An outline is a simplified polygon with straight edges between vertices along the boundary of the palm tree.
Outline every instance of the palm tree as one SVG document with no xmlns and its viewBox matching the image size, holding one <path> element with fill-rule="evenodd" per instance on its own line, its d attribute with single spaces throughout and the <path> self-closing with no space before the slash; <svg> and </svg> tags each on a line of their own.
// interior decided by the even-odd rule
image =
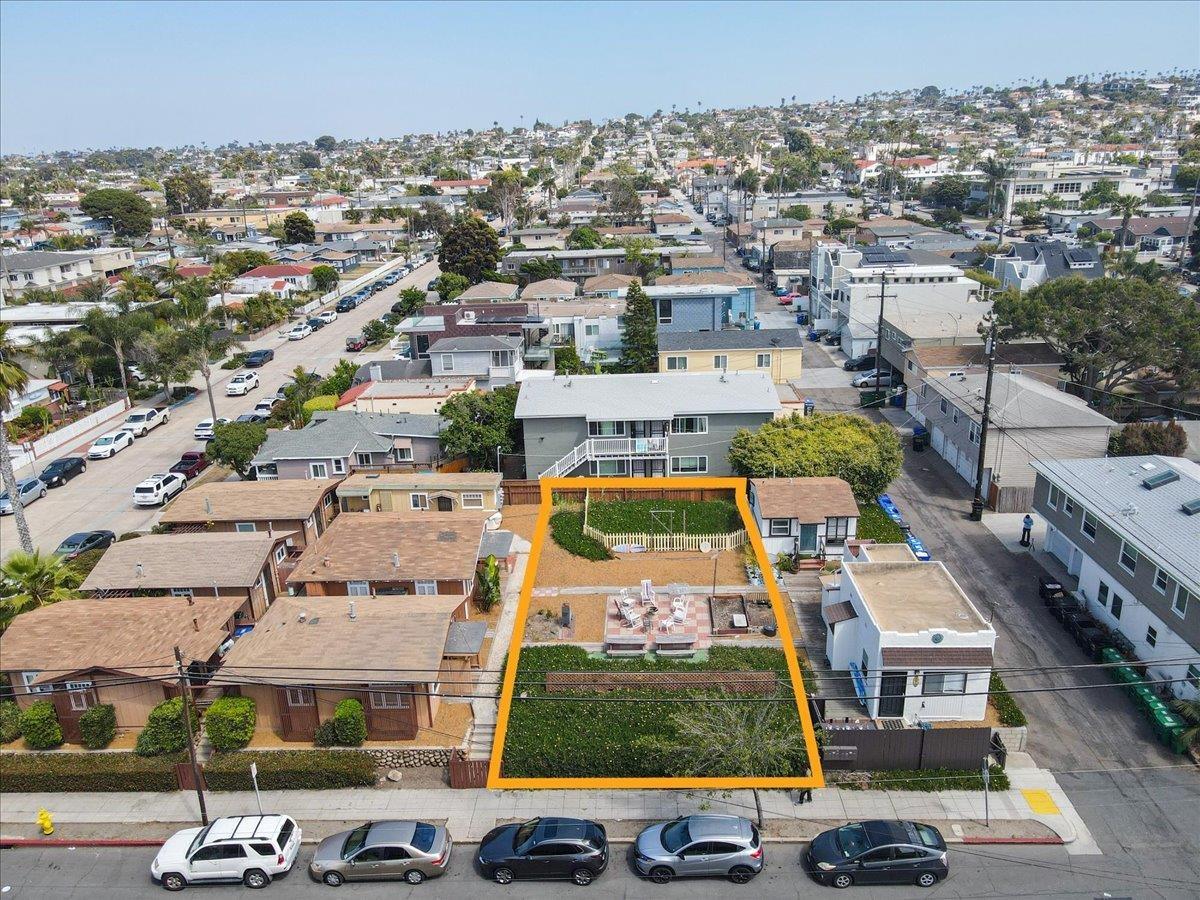
<svg viewBox="0 0 1200 900">
<path fill-rule="evenodd" d="M 988 216 L 991 217 L 996 193 L 999 185 L 1012 174 L 1012 167 L 1003 160 L 997 157 L 990 157 L 982 162 L 979 167 L 987 178 L 988 188 Z"/>
<path fill-rule="evenodd" d="M 7 335 L 10 325 L 0 322 L 0 413 L 6 413 L 11 409 L 13 397 L 23 395 L 30 377 L 23 367 L 15 361 L 15 346 Z M 8 445 L 7 429 L 0 415 L 0 481 L 10 497 L 21 547 L 26 553 L 34 550 L 32 539 L 17 486 Z"/>
<path fill-rule="evenodd" d="M 129 390 L 125 365 L 126 353 L 133 345 L 138 337 L 153 326 L 153 318 L 147 311 L 131 309 L 129 295 L 119 291 L 116 300 L 116 308 L 111 311 L 100 308 L 89 309 L 82 321 L 82 328 L 97 341 L 113 351 L 116 357 L 122 390 Z"/>
<path fill-rule="evenodd" d="M 288 419 L 291 425 L 296 428 L 303 427 L 305 423 L 305 417 L 304 404 L 315 396 L 322 378 L 314 372 L 308 372 L 301 366 L 297 366 L 291 374 L 292 382 L 284 388 L 284 399 L 279 408 L 279 416 Z"/>
<path fill-rule="evenodd" d="M 14 552 L 0 566 L 0 581 L 14 593 L 0 599 L 0 628 L 6 628 L 18 614 L 58 602 L 77 598 L 80 576 L 62 558 L 52 554 L 42 555 L 41 550 L 23 550 Z"/>
<path fill-rule="evenodd" d="M 1128 244 L 1128 226 L 1131 218 L 1140 213 L 1142 204 L 1140 198 L 1130 195 L 1121 195 L 1112 201 L 1111 214 L 1121 216 L 1121 235 L 1119 244 L 1122 249 Z"/>
<path fill-rule="evenodd" d="M 185 365 L 199 371 L 204 380 L 211 415 L 215 423 L 217 417 L 211 382 L 213 364 L 240 343 L 232 337 L 210 317 L 205 317 L 179 332 L 178 343 Z"/>
<path fill-rule="evenodd" d="M 169 259 L 164 267 L 161 279 L 167 286 L 169 290 L 173 291 L 181 282 L 185 280 L 183 275 L 179 273 L 180 262 L 176 259 Z"/>
<path fill-rule="evenodd" d="M 225 302 L 225 294 L 232 289 L 235 276 L 231 268 L 223 262 L 218 262 L 213 267 L 208 279 L 213 289 L 219 291 L 223 322 L 228 328 L 228 315 Z"/>
</svg>

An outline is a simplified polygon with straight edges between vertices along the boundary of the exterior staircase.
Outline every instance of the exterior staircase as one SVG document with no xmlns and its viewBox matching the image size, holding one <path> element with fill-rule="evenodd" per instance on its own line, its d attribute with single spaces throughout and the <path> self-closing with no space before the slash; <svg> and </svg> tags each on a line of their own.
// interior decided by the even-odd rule
<svg viewBox="0 0 1200 900">
<path fill-rule="evenodd" d="M 487 760 L 491 758 L 497 722 L 496 717 L 496 706 L 494 701 L 475 701 L 480 705 L 474 706 L 474 719 L 467 743 L 466 752 L 467 760 Z"/>
<path fill-rule="evenodd" d="M 654 458 L 665 459 L 668 453 L 668 439 L 664 436 L 627 438 L 622 437 L 590 438 L 584 441 L 538 475 L 539 479 L 566 476 L 581 464 L 593 459 Z"/>
</svg>

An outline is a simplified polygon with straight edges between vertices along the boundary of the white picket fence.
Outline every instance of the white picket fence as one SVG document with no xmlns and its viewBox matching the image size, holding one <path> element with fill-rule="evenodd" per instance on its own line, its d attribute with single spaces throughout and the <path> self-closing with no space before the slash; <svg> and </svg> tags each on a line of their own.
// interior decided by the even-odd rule
<svg viewBox="0 0 1200 900">
<path fill-rule="evenodd" d="M 14 472 L 31 463 L 57 448 L 124 412 L 129 406 L 128 398 L 122 398 L 35 441 L 22 444 L 19 452 L 12 452 L 16 447 L 9 447 Z"/>
<path fill-rule="evenodd" d="M 747 534 L 744 528 L 724 534 L 694 535 L 674 533 L 670 534 L 626 533 L 605 533 L 585 523 L 583 527 L 584 534 L 600 542 L 610 549 L 619 545 L 641 545 L 649 551 L 663 552 L 670 551 L 701 551 L 703 545 L 707 544 L 709 549 L 718 550 L 730 550 L 739 548 L 747 541 Z"/>
</svg>

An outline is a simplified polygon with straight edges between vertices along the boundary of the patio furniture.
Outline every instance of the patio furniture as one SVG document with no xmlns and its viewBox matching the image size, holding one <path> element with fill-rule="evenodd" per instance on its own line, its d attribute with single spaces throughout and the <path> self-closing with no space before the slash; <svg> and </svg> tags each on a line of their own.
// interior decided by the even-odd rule
<svg viewBox="0 0 1200 900">
<path fill-rule="evenodd" d="M 675 623 L 682 624 L 686 621 L 690 607 L 690 600 L 686 600 L 681 601 L 673 601 L 671 618 Z"/>
<path fill-rule="evenodd" d="M 677 658 L 689 658 L 694 656 L 696 652 L 695 648 L 687 647 L 686 648 L 670 649 L 659 649 L 656 651 L 658 656 L 662 657 Z"/>
<path fill-rule="evenodd" d="M 651 579 L 643 579 L 641 582 L 641 600 L 643 604 L 653 602 L 654 596 L 652 581 Z"/>
<path fill-rule="evenodd" d="M 684 647 L 692 647 L 696 641 L 696 634 L 671 634 L 671 635 L 656 636 L 656 646 L 661 648 L 665 647 L 669 649 L 678 649 Z"/>
</svg>

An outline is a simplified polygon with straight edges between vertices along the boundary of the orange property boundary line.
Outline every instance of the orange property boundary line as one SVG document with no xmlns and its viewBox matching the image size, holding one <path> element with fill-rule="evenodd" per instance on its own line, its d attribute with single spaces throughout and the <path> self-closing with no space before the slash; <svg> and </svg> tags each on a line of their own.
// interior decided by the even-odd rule
<svg viewBox="0 0 1200 900">
<path fill-rule="evenodd" d="M 540 482 L 541 506 L 521 594 L 499 702 L 498 718 L 487 782 L 488 789 L 593 789 L 616 788 L 667 789 L 821 788 L 824 783 L 813 724 L 810 715 L 786 610 L 761 538 L 753 521 L 746 494 L 746 480 L 739 478 L 693 477 L 637 478 L 585 477 L 544 479 Z M 559 488 L 628 488 L 653 489 L 703 488 L 732 490 L 762 574 L 776 620 L 792 683 L 800 722 L 804 732 L 811 774 L 805 777 L 711 777 L 697 778 L 595 777 L 552 777 L 523 778 L 501 776 L 501 767 L 526 621 L 544 542 L 547 538 L 552 507 L 552 492 Z"/>
</svg>

